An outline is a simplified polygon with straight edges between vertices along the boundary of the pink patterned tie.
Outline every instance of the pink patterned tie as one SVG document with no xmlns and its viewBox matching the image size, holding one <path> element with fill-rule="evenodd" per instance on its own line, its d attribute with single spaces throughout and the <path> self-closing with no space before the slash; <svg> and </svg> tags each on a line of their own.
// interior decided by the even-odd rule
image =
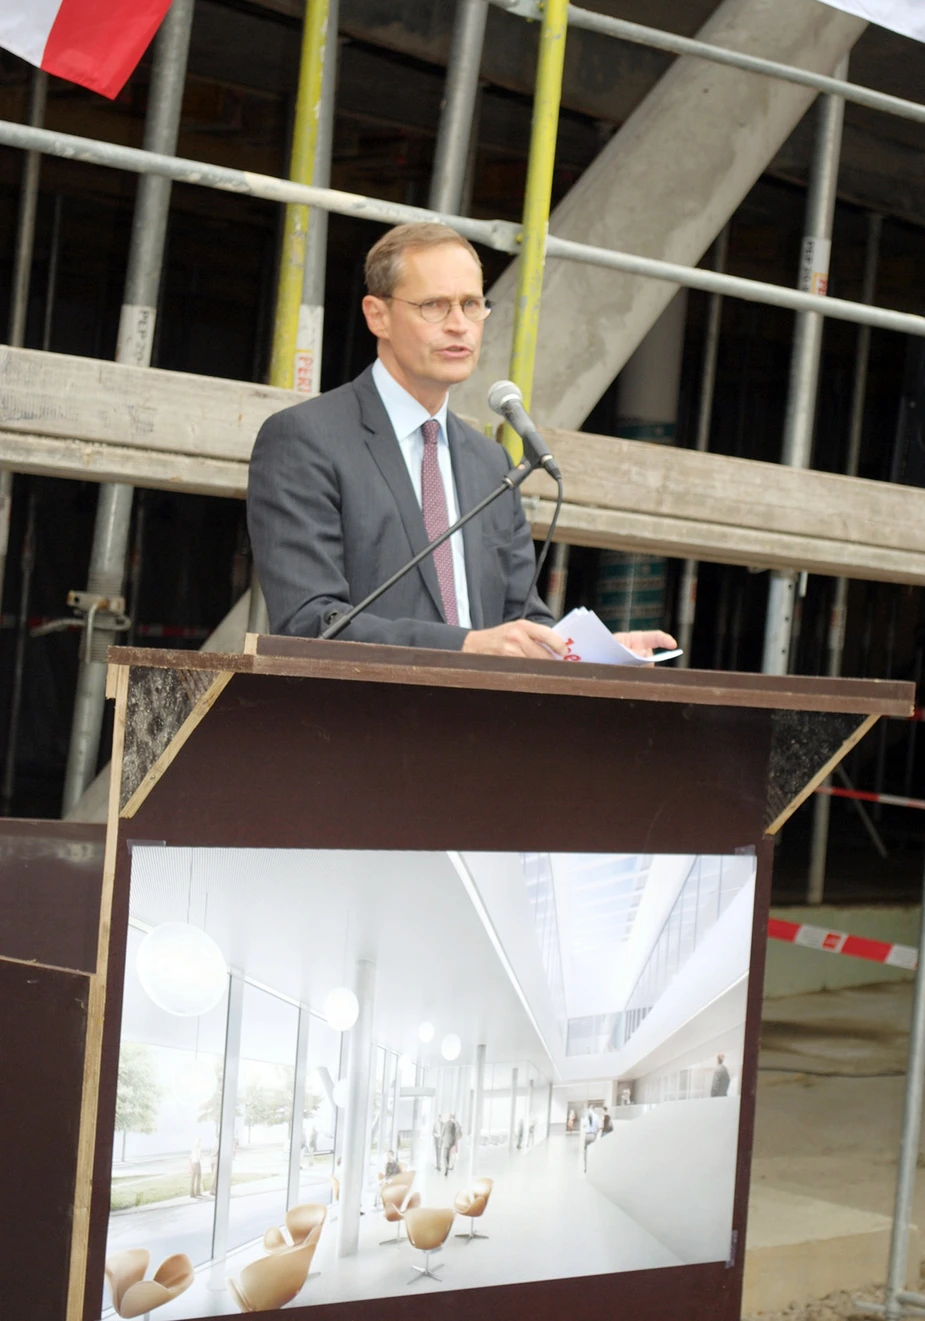
<svg viewBox="0 0 925 1321">
<path fill-rule="evenodd" d="M 421 488 L 422 510 L 428 540 L 432 541 L 449 527 L 445 489 L 439 467 L 437 448 L 440 424 L 432 418 L 423 423 L 421 428 L 424 440 L 421 474 Z M 458 615 L 451 545 L 448 539 L 433 552 L 433 556 L 447 623 L 458 625 Z"/>
</svg>

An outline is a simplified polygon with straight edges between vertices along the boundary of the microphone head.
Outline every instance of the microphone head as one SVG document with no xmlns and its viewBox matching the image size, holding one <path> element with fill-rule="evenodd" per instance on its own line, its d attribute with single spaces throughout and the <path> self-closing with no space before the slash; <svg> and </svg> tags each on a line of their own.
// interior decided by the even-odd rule
<svg viewBox="0 0 925 1321">
<path fill-rule="evenodd" d="M 488 391 L 488 403 L 490 408 L 497 413 L 504 415 L 504 407 L 511 403 L 523 404 L 523 393 L 516 384 L 508 380 L 501 380 L 493 384 Z"/>
</svg>

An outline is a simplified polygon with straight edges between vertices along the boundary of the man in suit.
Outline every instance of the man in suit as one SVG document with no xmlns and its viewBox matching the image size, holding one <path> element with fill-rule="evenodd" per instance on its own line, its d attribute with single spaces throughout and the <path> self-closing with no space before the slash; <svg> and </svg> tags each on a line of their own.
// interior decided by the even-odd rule
<svg viewBox="0 0 925 1321">
<path fill-rule="evenodd" d="M 447 408 L 449 386 L 468 377 L 477 363 L 484 321 L 491 309 L 483 295 L 481 263 L 469 242 L 444 225 L 427 223 L 400 226 L 385 234 L 368 253 L 363 313 L 378 344 L 378 360 L 352 383 L 273 415 L 260 430 L 250 464 L 248 520 L 258 576 L 266 598 L 272 632 L 317 637 L 334 618 L 365 597 L 498 484 L 512 465 L 504 449 L 455 417 Z M 565 643 L 550 627 L 553 619 L 535 591 L 527 597 L 535 565 L 531 533 L 517 492 L 507 492 L 361 614 L 341 635 L 346 640 L 419 646 L 542 659 L 565 654 Z M 655 631 L 623 639 L 641 650 L 675 645 L 668 635 Z"/>
</svg>

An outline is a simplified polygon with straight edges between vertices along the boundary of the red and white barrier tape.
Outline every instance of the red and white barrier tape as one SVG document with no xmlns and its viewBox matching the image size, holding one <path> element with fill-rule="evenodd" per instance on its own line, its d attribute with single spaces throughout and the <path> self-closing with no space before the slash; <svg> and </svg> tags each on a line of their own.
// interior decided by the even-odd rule
<svg viewBox="0 0 925 1321">
<path fill-rule="evenodd" d="M 913 947 L 881 941 L 771 917 L 769 921 L 768 932 L 769 938 L 823 951 L 864 959 L 891 966 L 912 970 L 917 966 L 917 950 Z"/>
<path fill-rule="evenodd" d="M 815 792 L 825 795 L 919 809 L 925 809 L 925 800 L 898 796 L 889 794 L 828 786 L 819 786 Z"/>
</svg>

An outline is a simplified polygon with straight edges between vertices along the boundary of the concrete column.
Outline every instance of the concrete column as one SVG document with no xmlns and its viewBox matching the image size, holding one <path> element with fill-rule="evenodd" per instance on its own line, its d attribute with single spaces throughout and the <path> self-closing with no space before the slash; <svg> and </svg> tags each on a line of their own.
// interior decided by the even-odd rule
<svg viewBox="0 0 925 1321">
<path fill-rule="evenodd" d="M 468 1163 L 468 1171 L 470 1180 L 474 1178 L 477 1171 L 484 1096 L 484 1081 L 486 1048 L 484 1044 L 479 1044 L 476 1052 L 474 1092 L 470 1138 L 470 1147 Z"/>
<path fill-rule="evenodd" d="M 618 383 L 618 435 L 658 443 L 675 443 L 687 302 L 686 289 L 678 292 L 621 372 Z M 621 631 L 662 627 L 665 609 L 667 559 L 661 556 L 639 555 L 616 551 L 601 551 L 598 564 L 597 613 L 610 628 Z"/>
<path fill-rule="evenodd" d="M 220 1132 L 216 1176 L 214 1217 L 209 1288 L 220 1289 L 224 1287 L 230 1205 L 235 1119 L 238 1100 L 241 1033 L 243 1017 L 244 978 L 232 971 L 229 982 L 220 1120 Z"/>
<path fill-rule="evenodd" d="M 421 1096 L 416 1094 L 413 1099 L 412 1118 L 412 1138 L 410 1156 L 410 1163 L 413 1168 L 424 1168 L 418 1153 L 422 1150 L 420 1129 L 421 1121 Z M 424 1069 L 419 1065 L 415 1065 L 415 1084 L 416 1090 L 424 1086 Z M 430 1152 L 432 1148 L 432 1142 L 428 1133 L 427 1142 L 423 1148 L 427 1153 L 427 1157 L 432 1159 Z"/>
<path fill-rule="evenodd" d="M 393 1062 L 397 1065 L 397 1057 L 387 1050 L 384 1053 L 382 1082 L 379 1101 L 379 1122 L 377 1148 L 380 1162 L 384 1161 L 385 1153 L 390 1131 L 390 1125 L 388 1121 L 388 1110 L 392 1079 L 390 1075 L 390 1066 Z"/>
<path fill-rule="evenodd" d="M 299 1204 L 302 1144 L 304 1133 L 304 1113 L 308 1071 L 308 1050 L 311 1014 L 307 1007 L 300 1004 L 299 1011 L 291 1132 L 287 1197 L 287 1209 Z"/>
<path fill-rule="evenodd" d="M 337 1162 L 344 1158 L 345 1126 L 345 1113 L 342 1107 L 335 1106 L 334 1111 L 335 1130 L 334 1139 L 334 1174 L 340 1180 L 341 1176 L 337 1168 Z M 349 1034 L 341 1033 L 337 1077 L 335 1082 L 347 1076 L 349 1053 Z M 333 1104 L 333 1091 L 334 1081 L 330 1085 L 330 1092 L 324 1080 L 327 1070 L 323 1070 L 323 1082 L 329 1101 Z"/>
<path fill-rule="evenodd" d="M 516 1115 L 518 1083 L 518 1070 L 515 1066 L 512 1071 L 511 1080 L 511 1099 L 509 1133 L 509 1152 L 514 1149 L 516 1138 Z"/>
<path fill-rule="evenodd" d="M 392 1115 L 390 1131 L 390 1147 L 398 1156 L 399 1109 L 401 1090 L 401 1074 L 399 1056 L 394 1054 L 394 1074 L 392 1108 Z"/>
<path fill-rule="evenodd" d="M 344 1136 L 341 1187 L 341 1204 L 338 1221 L 337 1252 L 338 1257 L 357 1255 L 358 1247 L 361 1204 L 368 1156 L 366 1142 L 371 1096 L 371 1058 L 376 969 L 374 962 L 359 960 L 356 966 L 354 990 L 359 1002 L 359 1017 L 347 1037 L 349 1042 L 347 1067 L 348 1093 L 344 1119 Z"/>
<path fill-rule="evenodd" d="M 550 216 L 550 232 L 558 237 L 693 265 L 698 262 L 812 104 L 816 94 L 811 89 L 680 56 L 614 136 Z M 671 300 L 675 287 L 663 282 L 552 259 L 546 266 L 531 413 L 540 424 L 574 429 L 580 426 Z M 863 20 L 806 0 L 723 0 L 697 35 L 712 42 L 830 75 L 864 30 Z M 488 291 L 496 306 L 486 325 L 478 368 L 468 382 L 454 388 L 454 409 L 483 422 L 493 421 L 485 398 L 490 382 L 508 376 L 517 274 L 515 262 Z"/>
</svg>

